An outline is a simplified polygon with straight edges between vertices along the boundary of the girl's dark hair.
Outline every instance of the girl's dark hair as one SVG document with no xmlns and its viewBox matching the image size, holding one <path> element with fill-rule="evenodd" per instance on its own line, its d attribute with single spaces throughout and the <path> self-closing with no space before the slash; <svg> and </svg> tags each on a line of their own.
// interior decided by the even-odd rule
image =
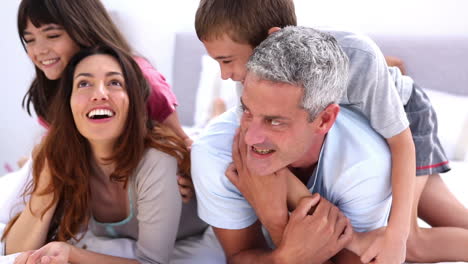
<svg viewBox="0 0 468 264">
<path fill-rule="evenodd" d="M 130 53 L 131 49 L 130 46 L 112 21 L 105 8 L 99 0 L 22 0 L 19 7 L 17 21 L 18 33 L 24 48 L 26 47 L 23 35 L 29 19 L 35 27 L 52 23 L 62 26 L 72 39 L 79 47 L 83 48 L 101 45 L 110 47 Z M 31 116 L 31 111 L 30 106 L 32 104 L 37 115 L 49 123 L 50 119 L 47 115 L 47 110 L 53 97 L 57 92 L 58 81 L 54 80 L 49 80 L 39 68 L 35 67 L 36 76 L 22 101 L 22 105 Z"/>
<path fill-rule="evenodd" d="M 76 235 L 86 227 L 90 216 L 90 197 L 89 178 L 97 173 L 96 166 L 88 140 L 81 135 L 76 127 L 70 105 L 70 100 L 73 88 L 73 78 L 77 65 L 84 59 L 90 56 L 101 54 L 109 55 L 117 60 L 122 70 L 129 102 L 127 118 L 121 135 L 116 139 L 113 154 L 106 160 L 115 164 L 115 169 L 110 176 L 110 180 L 123 182 L 125 186 L 137 167 L 147 149 L 154 148 L 173 156 L 177 159 L 180 173 L 190 175 L 190 163 L 189 154 L 183 141 L 170 130 L 160 125 L 153 126 L 146 111 L 146 99 L 149 94 L 149 87 L 140 69 L 130 54 L 110 47 L 95 47 L 82 50 L 75 55 L 67 66 L 60 81 L 57 94 L 52 101 L 48 115 L 51 119 L 49 131 L 42 141 L 33 163 L 33 180 L 26 190 L 25 195 L 37 192 L 37 185 L 42 172 L 47 166 L 51 180 L 47 187 L 40 195 L 53 194 L 53 199 L 47 207 L 42 209 L 41 217 L 58 201 L 57 208 L 54 213 L 47 237 L 47 241 L 77 239 Z M 3 236 L 4 239 L 19 215 L 8 224 Z"/>
</svg>

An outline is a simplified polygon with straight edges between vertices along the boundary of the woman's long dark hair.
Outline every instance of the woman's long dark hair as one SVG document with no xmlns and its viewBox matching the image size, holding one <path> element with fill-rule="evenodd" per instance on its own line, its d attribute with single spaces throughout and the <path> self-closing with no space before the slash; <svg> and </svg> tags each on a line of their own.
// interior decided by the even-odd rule
<svg viewBox="0 0 468 264">
<path fill-rule="evenodd" d="M 53 194 L 53 200 L 41 213 L 42 217 L 57 201 L 58 204 L 50 225 L 47 241 L 57 240 L 64 241 L 72 238 L 77 239 L 76 235 L 87 226 L 90 215 L 90 196 L 89 177 L 96 174 L 96 166 L 88 140 L 79 133 L 74 121 L 70 105 L 70 99 L 72 94 L 73 78 L 76 67 L 85 58 L 99 54 L 105 54 L 114 57 L 118 62 L 122 70 L 129 101 L 128 113 L 122 133 L 115 142 L 113 154 L 107 160 L 115 164 L 115 170 L 110 176 L 111 180 L 123 182 L 125 186 L 148 148 L 155 148 L 177 158 L 180 173 L 190 175 L 190 165 L 189 154 L 182 140 L 176 136 L 172 131 L 160 125 L 154 126 L 146 111 L 146 100 L 149 94 L 149 87 L 136 63 L 128 53 L 109 47 L 96 47 L 82 50 L 74 56 L 66 68 L 50 108 L 49 116 L 51 121 L 49 130 L 42 142 L 33 163 L 33 183 L 25 190 L 25 195 L 36 192 L 41 173 L 46 165 L 50 171 L 51 181 L 45 190 L 40 195 Z M 4 239 L 19 215 L 9 222 L 4 234 Z"/>
<path fill-rule="evenodd" d="M 72 39 L 81 48 L 87 48 L 100 45 L 122 50 L 129 53 L 131 52 L 130 46 L 115 25 L 103 5 L 99 0 L 22 0 L 18 12 L 17 24 L 18 28 L 18 33 L 24 48 L 26 47 L 23 35 L 29 19 L 35 27 L 52 23 L 62 26 Z M 58 81 L 54 80 L 49 80 L 39 68 L 35 67 L 36 76 L 22 101 L 22 105 L 31 116 L 31 103 L 37 115 L 49 123 L 51 122 L 50 118 L 47 113 L 47 110 L 53 97 L 57 92 Z"/>
</svg>

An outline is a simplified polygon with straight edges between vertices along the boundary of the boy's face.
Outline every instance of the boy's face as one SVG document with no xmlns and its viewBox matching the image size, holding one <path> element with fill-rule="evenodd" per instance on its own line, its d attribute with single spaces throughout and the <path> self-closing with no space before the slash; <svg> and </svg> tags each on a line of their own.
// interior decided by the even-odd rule
<svg viewBox="0 0 468 264">
<path fill-rule="evenodd" d="M 231 79 L 243 83 L 246 75 L 246 64 L 253 52 L 253 48 L 248 44 L 243 44 L 233 41 L 226 33 L 220 37 L 215 39 L 202 41 L 209 55 L 219 63 L 221 72 L 221 76 L 223 80 Z"/>
</svg>

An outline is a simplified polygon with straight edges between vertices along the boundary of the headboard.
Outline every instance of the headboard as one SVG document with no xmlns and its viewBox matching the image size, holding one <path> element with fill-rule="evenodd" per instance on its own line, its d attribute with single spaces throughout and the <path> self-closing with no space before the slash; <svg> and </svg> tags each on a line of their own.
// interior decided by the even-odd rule
<svg viewBox="0 0 468 264">
<path fill-rule="evenodd" d="M 375 34 L 370 37 L 374 39 L 385 55 L 396 56 L 404 60 L 409 75 L 424 88 L 447 92 L 449 93 L 468 96 L 468 36 L 462 36 L 450 37 L 446 36 L 436 37 L 381 35 Z M 188 126 L 193 125 L 193 114 L 195 110 L 195 98 L 201 71 L 201 58 L 206 52 L 202 44 L 193 32 L 181 32 L 176 34 L 175 49 L 173 69 L 173 89 L 179 101 L 178 113 L 182 124 Z"/>
<path fill-rule="evenodd" d="M 177 33 L 176 36 L 174 53 L 173 74 L 173 90 L 178 99 L 179 105 L 177 108 L 181 124 L 187 126 L 192 126 L 194 122 L 193 117 L 195 110 L 195 100 L 199 82 L 201 69 L 201 61 L 202 55 L 206 53 L 203 45 L 199 40 L 195 33 Z"/>
<path fill-rule="evenodd" d="M 421 87 L 434 90 L 442 91 L 454 94 L 468 96 L 468 34 L 457 36 L 432 36 L 428 37 L 420 36 L 412 36 L 380 35 L 376 34 L 370 36 L 377 44 L 385 55 L 397 56 L 404 61 L 407 71 L 407 75 L 411 76 Z"/>
</svg>

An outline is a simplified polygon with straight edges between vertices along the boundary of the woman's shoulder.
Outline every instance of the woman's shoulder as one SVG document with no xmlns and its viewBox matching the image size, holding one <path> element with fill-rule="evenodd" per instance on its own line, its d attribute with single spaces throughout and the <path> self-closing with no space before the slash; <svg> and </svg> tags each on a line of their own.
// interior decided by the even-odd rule
<svg viewBox="0 0 468 264">
<path fill-rule="evenodd" d="M 148 148 L 139 163 L 135 171 L 133 179 L 135 182 L 135 186 L 138 190 L 138 187 L 147 184 L 164 181 L 168 180 L 168 178 L 172 178 L 171 174 L 175 179 L 177 171 L 177 160 L 170 155 L 157 149 L 153 148 Z"/>
<path fill-rule="evenodd" d="M 131 183 L 134 187 L 137 194 L 147 193 L 148 191 L 152 192 L 159 193 L 158 188 L 159 189 L 163 186 L 172 185 L 176 185 L 177 173 L 177 162 L 175 158 L 159 150 L 152 148 L 147 149 L 135 171 L 131 179 Z"/>
<path fill-rule="evenodd" d="M 155 167 L 164 166 L 177 166 L 177 163 L 176 158 L 162 151 L 155 148 L 148 148 L 143 156 L 141 161 L 140 162 L 139 167 L 145 168 L 143 167 L 145 167 L 150 169 Z"/>
</svg>

